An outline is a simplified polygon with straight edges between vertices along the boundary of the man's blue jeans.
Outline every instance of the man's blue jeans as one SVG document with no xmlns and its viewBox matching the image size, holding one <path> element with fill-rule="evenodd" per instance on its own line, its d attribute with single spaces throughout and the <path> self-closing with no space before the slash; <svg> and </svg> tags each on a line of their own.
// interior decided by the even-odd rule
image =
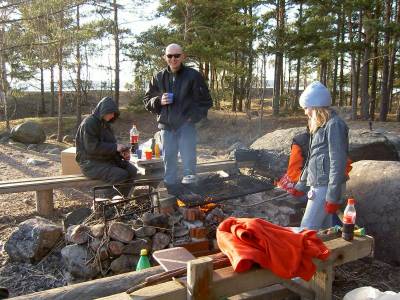
<svg viewBox="0 0 400 300">
<path fill-rule="evenodd" d="M 164 161 L 164 167 L 165 171 L 164 178 L 165 185 L 172 185 L 177 183 L 177 176 L 178 170 L 177 166 L 178 160 L 178 151 L 180 154 L 183 165 L 183 176 L 196 174 L 196 154 L 197 134 L 196 129 L 194 124 L 186 121 L 181 127 L 176 130 L 161 130 L 161 138 L 163 147 Z"/>
</svg>

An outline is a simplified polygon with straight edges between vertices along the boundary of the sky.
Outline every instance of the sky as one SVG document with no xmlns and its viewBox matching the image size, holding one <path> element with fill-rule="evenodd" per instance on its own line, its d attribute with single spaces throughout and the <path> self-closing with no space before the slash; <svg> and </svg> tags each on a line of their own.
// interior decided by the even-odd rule
<svg viewBox="0 0 400 300">
<path fill-rule="evenodd" d="M 121 0 L 117 2 L 125 8 L 119 11 L 119 25 L 120 29 L 127 28 L 131 30 L 131 37 L 127 37 L 124 42 L 133 41 L 135 35 L 148 30 L 151 26 L 168 24 L 168 20 L 163 17 L 155 17 L 158 5 L 158 0 L 153 0 L 147 5 L 142 7 L 138 7 L 128 0 Z M 114 47 L 114 43 L 112 37 L 107 37 L 97 42 L 106 49 L 102 53 L 95 57 L 90 58 L 90 66 L 88 72 L 89 74 L 87 78 L 85 70 L 82 70 L 82 79 L 88 78 L 99 85 L 101 81 L 109 80 L 114 78 L 114 71 L 108 71 L 102 66 L 115 66 Z M 127 83 L 133 83 L 134 62 L 128 61 L 126 57 L 120 55 L 120 90 L 124 90 Z M 27 88 L 29 90 L 40 90 L 40 73 L 36 74 L 36 79 L 26 83 L 19 83 L 18 86 Z M 44 73 L 45 83 L 45 89 L 50 90 L 50 73 L 47 69 Z M 63 75 L 64 80 L 70 80 L 72 75 L 64 70 Z M 55 80 L 58 80 L 58 75 L 55 70 Z"/>
</svg>

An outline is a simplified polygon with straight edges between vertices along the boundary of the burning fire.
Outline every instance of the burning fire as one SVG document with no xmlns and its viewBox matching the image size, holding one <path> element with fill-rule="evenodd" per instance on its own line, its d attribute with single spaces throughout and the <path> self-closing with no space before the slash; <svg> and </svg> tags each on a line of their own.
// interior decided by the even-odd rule
<svg viewBox="0 0 400 300">
<path fill-rule="evenodd" d="M 206 213 L 212 210 L 218 206 L 217 204 L 213 203 L 207 203 L 201 206 L 200 205 L 200 210 L 205 213 Z M 184 202 L 182 200 L 178 199 L 177 200 L 177 205 L 180 207 L 184 207 L 186 206 Z M 211 198 L 207 197 L 206 199 L 206 203 L 208 201 L 211 201 Z"/>
</svg>

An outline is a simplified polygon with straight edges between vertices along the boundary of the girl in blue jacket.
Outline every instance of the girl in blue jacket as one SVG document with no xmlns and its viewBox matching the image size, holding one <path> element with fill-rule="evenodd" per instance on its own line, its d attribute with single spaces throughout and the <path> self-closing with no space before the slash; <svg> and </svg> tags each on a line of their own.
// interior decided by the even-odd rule
<svg viewBox="0 0 400 300">
<path fill-rule="evenodd" d="M 309 148 L 309 156 L 296 187 L 299 191 L 306 191 L 309 186 L 307 206 L 301 222 L 301 227 L 316 230 L 332 227 L 332 218 L 331 214 L 335 214 L 342 202 L 342 195 L 344 191 L 347 178 L 346 173 L 346 166 L 348 154 L 348 128 L 344 121 L 339 117 L 335 111 L 330 108 L 331 102 L 331 95 L 327 88 L 321 83 L 317 81 L 312 83 L 305 89 L 300 98 L 300 104 L 308 117 L 308 121 L 311 135 L 311 140 Z"/>
</svg>

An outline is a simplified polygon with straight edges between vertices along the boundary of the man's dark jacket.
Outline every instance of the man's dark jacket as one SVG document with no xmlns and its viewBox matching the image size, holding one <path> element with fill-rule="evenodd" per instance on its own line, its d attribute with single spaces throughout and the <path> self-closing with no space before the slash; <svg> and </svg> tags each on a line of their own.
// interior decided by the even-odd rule
<svg viewBox="0 0 400 300">
<path fill-rule="evenodd" d="M 206 116 L 209 108 L 212 107 L 212 100 L 208 88 L 202 75 L 197 71 L 189 67 L 182 65 L 177 73 L 172 73 L 168 67 L 154 76 L 144 97 L 144 105 L 147 110 L 157 115 L 157 119 L 160 129 L 177 129 L 183 124 L 190 119 L 190 122 L 196 123 Z M 163 93 L 174 93 L 174 99 L 172 104 L 161 106 L 161 98 Z"/>
<path fill-rule="evenodd" d="M 111 97 L 105 97 L 99 102 L 91 115 L 84 119 L 77 130 L 76 139 L 76 161 L 80 164 L 87 160 L 102 161 L 111 161 L 122 160 L 117 151 L 117 142 L 109 122 L 103 121 L 103 116 L 109 113 L 115 113 L 115 117 L 111 122 L 115 120 L 119 115 L 118 107 Z"/>
</svg>

